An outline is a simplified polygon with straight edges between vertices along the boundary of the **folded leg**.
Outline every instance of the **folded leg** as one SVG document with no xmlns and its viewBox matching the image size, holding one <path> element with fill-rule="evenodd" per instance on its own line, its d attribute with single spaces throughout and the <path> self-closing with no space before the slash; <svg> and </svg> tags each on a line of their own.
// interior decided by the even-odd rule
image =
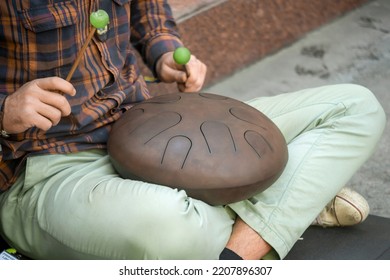
<svg viewBox="0 0 390 280">
<path fill-rule="evenodd" d="M 280 178 L 269 188 L 251 199 L 229 205 L 243 220 L 260 234 L 277 252 L 282 259 L 323 208 L 338 192 L 373 152 L 384 128 L 385 120 L 385 115 L 382 108 L 372 93 L 364 87 L 354 85 L 344 84 L 303 90 L 298 92 L 271 97 L 258 98 L 247 103 L 267 114 L 278 126 L 288 142 L 289 158 L 286 168 Z"/>
</svg>

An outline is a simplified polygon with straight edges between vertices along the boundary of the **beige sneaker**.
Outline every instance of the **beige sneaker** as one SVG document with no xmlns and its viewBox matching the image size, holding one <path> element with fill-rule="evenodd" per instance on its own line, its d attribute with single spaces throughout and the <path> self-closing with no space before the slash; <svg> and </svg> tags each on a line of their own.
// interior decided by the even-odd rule
<svg viewBox="0 0 390 280">
<path fill-rule="evenodd" d="M 369 206 L 366 200 L 358 193 L 348 188 L 343 188 L 336 196 L 336 197 L 329 202 L 322 211 L 313 222 L 312 225 L 320 226 L 324 227 L 347 226 L 352 226 L 363 222 L 367 217 L 369 213 Z"/>
</svg>

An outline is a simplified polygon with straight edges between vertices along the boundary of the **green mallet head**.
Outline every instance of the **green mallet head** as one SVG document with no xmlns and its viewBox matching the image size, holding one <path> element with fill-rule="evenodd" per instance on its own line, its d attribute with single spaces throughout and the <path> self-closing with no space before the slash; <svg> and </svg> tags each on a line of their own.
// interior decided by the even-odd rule
<svg viewBox="0 0 390 280">
<path fill-rule="evenodd" d="M 96 11 L 91 13 L 90 17 L 90 21 L 91 25 L 98 29 L 102 29 L 106 27 L 108 25 L 109 21 L 109 16 L 106 11 L 100 9 Z"/>
<path fill-rule="evenodd" d="M 173 57 L 175 62 L 180 65 L 184 65 L 188 63 L 191 57 L 191 53 L 187 48 L 183 47 L 178 47 L 174 52 Z"/>
</svg>

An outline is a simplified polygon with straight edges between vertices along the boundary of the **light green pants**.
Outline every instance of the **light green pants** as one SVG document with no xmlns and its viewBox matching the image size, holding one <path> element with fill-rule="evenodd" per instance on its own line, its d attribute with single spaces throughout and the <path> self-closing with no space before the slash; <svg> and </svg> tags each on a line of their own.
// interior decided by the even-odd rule
<svg viewBox="0 0 390 280">
<path fill-rule="evenodd" d="M 249 200 L 232 204 L 226 207 L 212 207 L 200 201 L 187 197 L 185 192 L 162 186 L 122 179 L 117 175 L 104 151 L 90 151 L 67 155 L 49 155 L 28 158 L 25 172 L 10 190 L 0 196 L 1 234 L 18 250 L 36 259 L 217 259 L 229 238 L 236 213 L 252 227 L 284 258 L 296 241 L 323 208 L 337 193 L 372 153 L 384 129 L 385 115 L 382 108 L 370 91 L 357 85 L 336 85 L 317 88 L 271 97 L 261 97 L 248 103 L 268 115 L 280 128 L 288 142 L 289 161 L 283 174 L 270 188 Z"/>
</svg>

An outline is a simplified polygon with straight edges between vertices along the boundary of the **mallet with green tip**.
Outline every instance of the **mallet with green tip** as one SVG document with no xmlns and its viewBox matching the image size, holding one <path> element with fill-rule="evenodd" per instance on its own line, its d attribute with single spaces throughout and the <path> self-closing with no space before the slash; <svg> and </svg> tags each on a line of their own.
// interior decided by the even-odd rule
<svg viewBox="0 0 390 280">
<path fill-rule="evenodd" d="M 174 61 L 178 64 L 183 66 L 185 71 L 187 75 L 188 78 L 189 74 L 186 66 L 189 61 L 191 57 L 191 53 L 188 48 L 182 47 L 180 47 L 175 50 L 173 55 Z"/>
<path fill-rule="evenodd" d="M 186 65 L 189 61 L 191 57 L 191 53 L 187 48 L 183 47 L 179 47 L 174 51 L 173 56 L 173 58 L 176 64 L 181 65 L 184 67 L 184 71 L 186 72 L 187 77 L 189 76 L 188 73 Z M 144 78 L 146 82 L 151 83 L 157 83 L 161 81 L 157 78 L 148 76 L 145 76 Z"/>
<path fill-rule="evenodd" d="M 76 59 L 71 69 L 66 78 L 67 81 L 70 81 L 82 58 L 85 52 L 85 51 L 89 44 L 97 29 L 98 30 L 104 30 L 106 29 L 109 22 L 109 16 L 106 11 L 102 10 L 98 10 L 95 12 L 91 13 L 90 18 L 90 22 L 92 26 L 92 28 Z"/>
</svg>

